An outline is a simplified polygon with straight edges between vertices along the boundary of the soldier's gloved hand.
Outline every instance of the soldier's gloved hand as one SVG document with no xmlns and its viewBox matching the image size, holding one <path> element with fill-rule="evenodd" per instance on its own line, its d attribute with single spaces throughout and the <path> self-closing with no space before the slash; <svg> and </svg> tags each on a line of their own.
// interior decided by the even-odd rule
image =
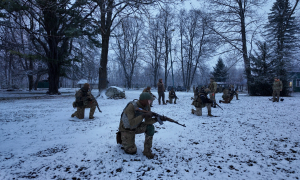
<svg viewBox="0 0 300 180">
<path fill-rule="evenodd" d="M 168 119 L 164 116 L 162 116 L 159 118 L 163 121 L 166 121 Z"/>
<path fill-rule="evenodd" d="M 154 115 L 153 114 L 152 112 L 149 112 L 145 113 L 141 116 L 144 118 L 150 118 Z"/>
</svg>

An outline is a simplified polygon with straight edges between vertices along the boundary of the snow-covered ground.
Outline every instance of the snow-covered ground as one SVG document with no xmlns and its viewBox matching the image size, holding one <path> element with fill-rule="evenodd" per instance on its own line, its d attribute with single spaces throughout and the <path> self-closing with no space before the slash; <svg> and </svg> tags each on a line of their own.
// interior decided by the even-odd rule
<svg viewBox="0 0 300 180">
<path fill-rule="evenodd" d="M 163 125 L 155 124 L 156 130 L 153 143 L 153 151 L 156 155 L 155 159 L 149 160 L 142 154 L 143 148 L 144 134 L 136 135 L 136 143 L 138 150 L 136 155 L 126 155 L 116 141 L 116 135 L 122 110 L 128 102 L 139 97 L 142 90 L 130 90 L 126 92 L 127 99 L 114 100 L 98 97 L 98 102 L 103 113 L 96 111 L 94 120 L 88 120 L 88 108 L 84 120 L 78 120 L 69 116 L 74 112 L 72 105 L 75 96 L 44 96 L 33 98 L 4 100 L 0 101 L 0 179 L 10 180 L 15 179 L 111 179 L 197 179 L 300 179 L 300 94 L 294 93 L 292 97 L 285 97 L 283 102 L 275 103 L 269 101 L 269 97 L 251 97 L 245 94 L 239 94 L 240 101 L 234 100 L 229 104 L 219 104 L 224 110 L 212 108 L 212 114 L 221 117 L 207 117 L 207 108 L 203 108 L 203 116 L 199 117 L 191 114 L 192 102 L 190 98 L 194 95 L 190 92 L 176 92 L 179 99 L 177 104 L 158 105 L 157 100 L 154 101 L 153 111 L 171 118 L 187 126 L 183 127 L 166 121 Z M 219 100 L 222 94 L 218 93 L 215 98 Z M 157 95 L 154 89 L 153 94 Z"/>
</svg>

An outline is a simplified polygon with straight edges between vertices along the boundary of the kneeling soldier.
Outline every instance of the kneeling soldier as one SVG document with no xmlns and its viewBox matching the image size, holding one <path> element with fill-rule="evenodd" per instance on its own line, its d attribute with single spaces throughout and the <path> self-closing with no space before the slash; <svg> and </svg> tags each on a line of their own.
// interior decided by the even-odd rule
<svg viewBox="0 0 300 180">
<path fill-rule="evenodd" d="M 172 104 L 173 102 L 173 98 L 174 100 L 174 104 L 176 104 L 177 97 L 173 87 L 172 88 L 169 92 L 169 100 L 165 101 L 168 103 Z"/>
<path fill-rule="evenodd" d="M 223 91 L 223 96 L 222 94 L 223 101 L 221 100 L 219 100 L 219 103 L 230 103 L 231 99 L 232 101 L 233 95 L 231 97 L 231 94 L 229 94 L 229 91 L 232 92 L 230 91 L 231 89 L 228 90 L 226 87 Z"/>
<path fill-rule="evenodd" d="M 84 118 L 85 108 L 90 108 L 89 119 L 94 119 L 94 115 L 93 117 L 97 104 L 97 102 L 92 94 L 90 90 L 90 85 L 87 83 L 85 83 L 83 87 L 75 93 L 76 101 L 72 103 L 74 108 L 77 107 L 77 111 L 72 114 L 71 117 L 75 117 L 75 116 L 80 119 L 82 119 Z"/>
<path fill-rule="evenodd" d="M 144 92 L 140 95 L 139 100 L 134 100 L 128 103 L 126 107 L 125 107 L 121 116 L 119 127 L 119 131 L 117 134 L 117 141 L 122 144 L 125 153 L 130 154 L 134 154 L 138 151 L 135 142 L 135 134 L 145 133 L 144 149 L 143 153 L 146 157 L 150 159 L 154 158 L 154 155 L 151 150 L 154 132 L 155 132 L 153 124 L 158 121 L 156 118 L 152 118 L 153 115 L 151 111 L 150 105 L 152 100 L 152 96 L 146 92 Z M 137 109 L 145 110 L 150 112 L 145 113 L 138 111 Z"/>
<path fill-rule="evenodd" d="M 202 116 L 202 107 L 203 109 L 206 105 L 208 112 L 208 116 L 214 116 L 211 113 L 211 108 L 212 102 L 209 98 L 208 100 L 207 94 L 208 94 L 210 90 L 207 87 L 205 90 L 203 86 L 200 90 L 200 91 L 196 99 L 195 98 L 192 104 L 193 105 L 195 106 L 196 110 L 192 109 L 192 114 L 196 114 L 198 116 Z"/>
</svg>

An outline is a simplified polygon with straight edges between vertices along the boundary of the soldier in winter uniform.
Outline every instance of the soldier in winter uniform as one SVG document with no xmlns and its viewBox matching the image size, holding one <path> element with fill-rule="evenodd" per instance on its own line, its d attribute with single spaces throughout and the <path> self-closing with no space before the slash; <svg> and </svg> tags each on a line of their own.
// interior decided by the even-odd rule
<svg viewBox="0 0 300 180">
<path fill-rule="evenodd" d="M 217 84 L 214 80 L 214 78 L 210 78 L 210 85 L 209 83 L 208 87 L 210 91 L 210 95 L 209 93 L 210 97 L 210 101 L 211 99 L 213 103 L 212 105 L 215 109 L 216 107 L 216 103 L 215 105 L 216 101 L 215 98 L 215 94 L 217 90 Z"/>
<path fill-rule="evenodd" d="M 225 88 L 223 91 L 223 96 L 222 94 L 223 101 L 221 100 L 219 100 L 219 103 L 230 103 L 231 99 L 232 101 L 233 95 L 232 97 L 230 92 L 230 94 L 228 93 L 232 90 L 230 89 Z"/>
<path fill-rule="evenodd" d="M 154 99 L 155 101 L 156 96 L 151 93 L 151 87 L 149 86 L 143 90 L 143 92 L 147 92 L 152 96 L 152 100 L 150 106 L 150 107 L 154 107 L 152 106 Z"/>
<path fill-rule="evenodd" d="M 120 134 L 121 138 L 121 142 L 117 142 L 122 144 L 125 153 L 130 154 L 134 154 L 138 151 L 135 142 L 135 134 L 145 133 L 144 149 L 143 154 L 148 158 L 153 159 L 154 155 L 151 150 L 154 132 L 155 132 L 153 124 L 158 120 L 156 118 L 152 118 L 153 114 L 152 115 L 151 109 L 149 105 L 151 102 L 152 98 L 150 94 L 146 92 L 144 92 L 140 95 L 139 100 L 135 100 L 128 103 L 126 107 L 125 107 L 121 116 L 118 135 Z M 138 109 L 149 111 L 146 113 L 137 110 Z M 160 120 L 164 121 L 164 118 Z"/>
<path fill-rule="evenodd" d="M 234 89 L 234 85 L 229 86 L 232 87 L 230 89 L 232 90 L 228 92 L 233 95 L 232 98 L 233 99 L 234 94 L 236 96 L 236 100 L 240 100 L 238 98 L 238 88 Z"/>
<path fill-rule="evenodd" d="M 159 94 L 158 101 L 160 106 L 161 102 L 161 98 L 162 100 L 164 105 L 166 105 L 165 100 L 165 93 L 164 95 L 165 89 L 164 85 L 161 78 L 160 80 L 159 78 L 159 82 L 157 83 L 158 91 L 158 96 Z"/>
<path fill-rule="evenodd" d="M 274 79 L 273 88 L 272 86 L 273 90 L 273 95 L 272 93 L 273 97 L 273 102 L 277 101 L 278 103 L 279 101 L 280 92 L 282 91 L 282 83 L 278 77 L 275 77 Z"/>
<path fill-rule="evenodd" d="M 199 87 L 195 87 L 195 84 L 193 87 L 194 97 L 194 99 L 197 99 L 197 97 L 200 92 L 200 88 Z"/>
<path fill-rule="evenodd" d="M 192 105 L 194 105 L 196 109 L 197 110 L 192 109 L 192 114 L 194 114 L 198 116 L 202 116 L 202 107 L 203 109 L 206 105 L 208 112 L 208 116 L 214 116 L 211 113 L 211 106 L 212 102 L 207 96 L 210 91 L 208 88 L 204 89 L 204 87 L 202 87 L 199 92 L 196 99 L 194 99 L 193 103 L 192 101 Z"/>
<path fill-rule="evenodd" d="M 173 98 L 174 100 L 174 104 L 176 104 L 177 97 L 173 87 L 172 88 L 169 92 L 169 100 L 165 101 L 168 103 L 172 104 L 173 102 Z"/>
<path fill-rule="evenodd" d="M 85 108 L 90 108 L 89 119 L 94 119 L 94 115 L 93 117 L 97 104 L 97 102 L 92 94 L 90 90 L 90 85 L 87 83 L 85 83 L 83 87 L 79 90 L 77 91 L 75 95 L 76 100 L 77 101 L 73 102 L 73 107 L 77 107 L 77 111 L 72 114 L 71 117 L 75 117 L 75 116 L 80 119 L 83 119 L 84 117 Z"/>
</svg>

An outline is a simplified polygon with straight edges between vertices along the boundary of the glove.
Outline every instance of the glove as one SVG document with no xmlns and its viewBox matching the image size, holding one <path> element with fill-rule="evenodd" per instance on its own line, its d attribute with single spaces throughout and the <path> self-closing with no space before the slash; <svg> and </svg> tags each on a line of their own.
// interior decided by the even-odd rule
<svg viewBox="0 0 300 180">
<path fill-rule="evenodd" d="M 145 113 L 141 116 L 144 118 L 150 118 L 154 115 L 153 114 L 152 112 L 149 112 Z"/>
<path fill-rule="evenodd" d="M 163 121 L 166 121 L 168 119 L 164 116 L 162 116 L 159 118 Z"/>
</svg>

